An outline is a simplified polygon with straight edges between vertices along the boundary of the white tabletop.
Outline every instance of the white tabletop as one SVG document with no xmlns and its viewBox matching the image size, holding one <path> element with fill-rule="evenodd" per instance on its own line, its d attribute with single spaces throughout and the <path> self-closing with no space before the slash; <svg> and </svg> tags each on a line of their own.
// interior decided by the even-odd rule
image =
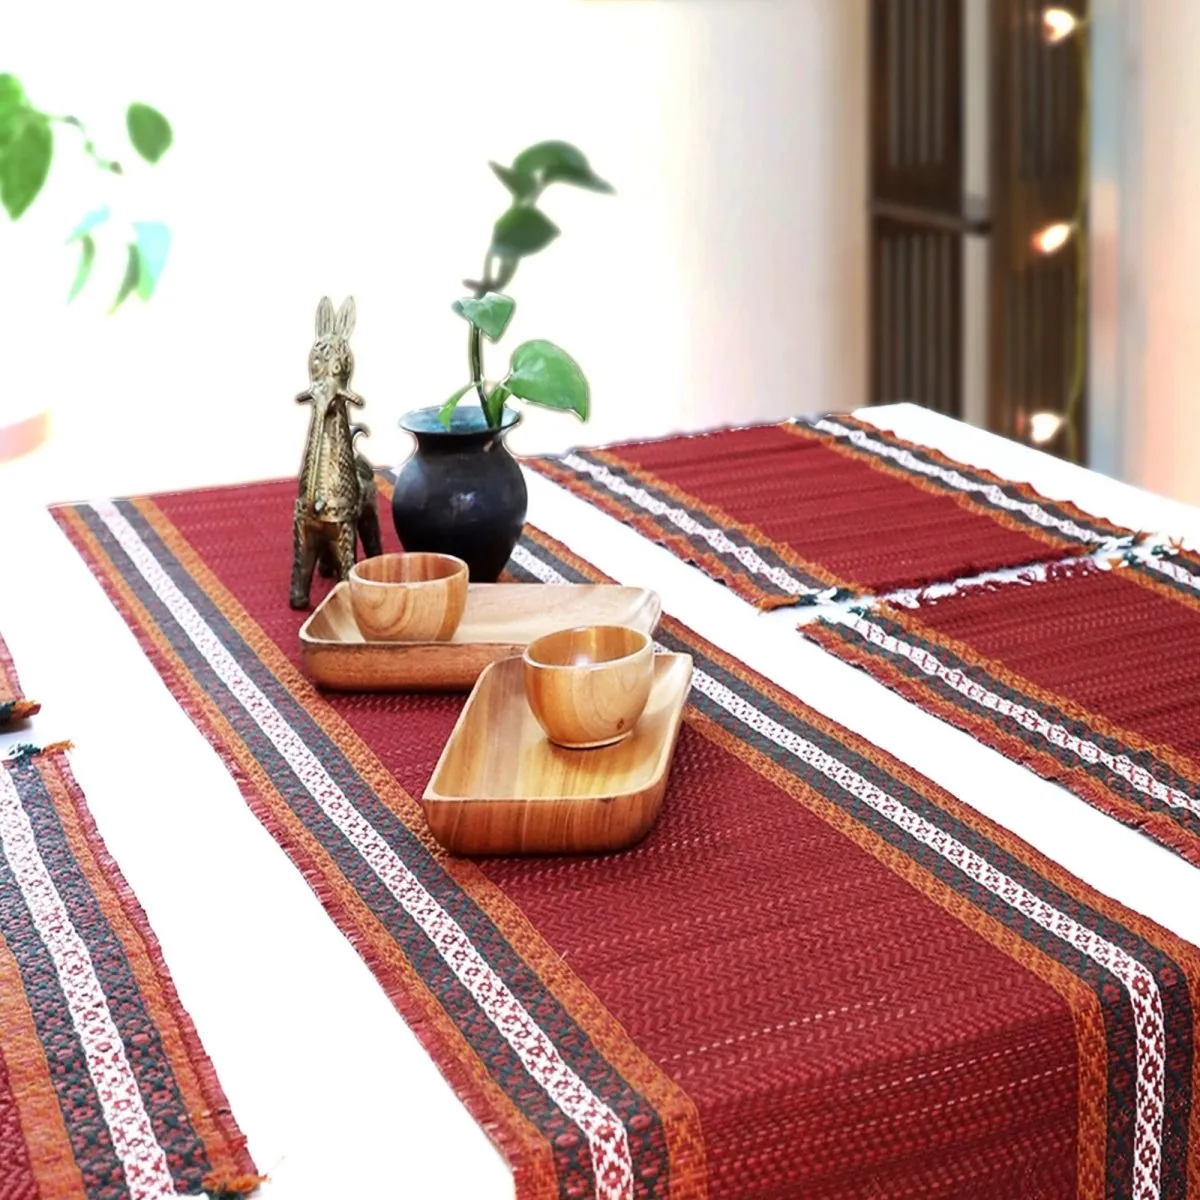
<svg viewBox="0 0 1200 1200">
<path fill-rule="evenodd" d="M 148 914 L 178 988 L 211 1057 L 260 1169 L 272 1174 L 265 1200 L 406 1197 L 483 1200 L 513 1196 L 510 1173 L 291 863 L 248 808 L 224 766 L 169 693 L 87 568 L 42 509 L 29 504 L 7 519 L 7 563 L 0 595 L 0 623 L 27 692 L 45 706 L 28 729 L 0 736 L 0 742 L 73 740 L 72 765 L 106 842 Z M 1182 859 L 907 702 L 794 632 L 806 610 L 783 609 L 762 615 L 721 585 L 542 477 L 529 475 L 529 520 L 620 581 L 658 589 L 664 609 L 806 702 L 890 751 L 1106 893 L 1200 944 L 1200 872 Z M 873 423 L 1134 528 L 1200 541 L 1200 513 L 908 404 L 859 412 Z M 36 586 L 11 586 L 15 572 Z"/>
</svg>

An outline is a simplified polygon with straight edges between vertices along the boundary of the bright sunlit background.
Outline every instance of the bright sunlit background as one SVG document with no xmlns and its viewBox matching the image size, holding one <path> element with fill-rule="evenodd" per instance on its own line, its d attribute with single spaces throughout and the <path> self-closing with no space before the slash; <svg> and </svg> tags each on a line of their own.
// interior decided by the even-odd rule
<svg viewBox="0 0 1200 1200">
<path fill-rule="evenodd" d="M 315 304 L 322 294 L 357 296 L 356 387 L 367 398 L 368 455 L 386 464 L 408 453 L 395 421 L 404 410 L 439 402 L 465 379 L 466 325 L 448 309 L 464 277 L 475 274 L 507 195 L 486 166 L 546 137 L 573 140 L 619 192 L 613 198 L 556 186 L 542 205 L 564 232 L 546 252 L 523 263 L 511 287 L 518 315 L 491 363 L 528 337 L 549 337 L 575 355 L 592 382 L 594 418 L 585 429 L 571 417 L 531 409 L 511 444 L 527 451 L 857 405 L 864 395 L 866 3 L 862 0 L 510 0 L 266 5 L 222 0 L 187 7 L 113 0 L 104 4 L 30 4 L 5 15 L 4 61 L 39 107 L 87 120 L 101 153 L 123 156 L 131 170 L 120 180 L 91 168 L 61 127 L 48 187 L 20 223 L 0 222 L 0 314 L 7 352 L 0 425 L 49 405 L 54 429 L 44 448 L 0 472 L 49 499 L 220 482 L 296 470 L 307 419 L 291 400 L 303 386 Z M 77 252 L 62 241 L 82 214 L 105 200 L 129 219 L 163 219 L 174 233 L 171 255 L 155 298 L 105 317 L 125 266 L 115 229 L 100 239 L 94 277 L 78 301 L 66 307 Z M 176 143 L 156 168 L 138 162 L 124 137 L 123 111 L 131 99 L 156 105 L 173 123 Z"/>
</svg>

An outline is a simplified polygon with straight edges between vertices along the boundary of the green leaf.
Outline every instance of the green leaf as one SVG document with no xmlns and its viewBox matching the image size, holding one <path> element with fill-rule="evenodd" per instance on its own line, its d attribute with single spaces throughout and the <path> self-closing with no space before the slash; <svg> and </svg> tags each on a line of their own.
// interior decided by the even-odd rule
<svg viewBox="0 0 1200 1200">
<path fill-rule="evenodd" d="M 512 393 L 502 384 L 497 384 L 488 395 L 485 407 L 485 415 L 488 425 L 493 428 L 499 428 L 505 402 Z"/>
<path fill-rule="evenodd" d="M 24 123 L 27 107 L 23 90 L 18 80 L 10 74 L 1 74 L 0 79 L 0 154 L 9 145 Z"/>
<path fill-rule="evenodd" d="M 547 341 L 534 340 L 517 347 L 512 356 L 509 375 L 504 383 L 512 394 L 529 402 L 551 408 L 572 411 L 582 420 L 587 420 L 589 411 L 589 395 L 588 384 L 579 367 L 562 349 Z"/>
<path fill-rule="evenodd" d="M 513 205 L 495 224 L 490 254 L 499 258 L 514 259 L 533 254 L 543 249 L 561 232 L 549 219 L 535 207 Z"/>
<path fill-rule="evenodd" d="M 80 259 L 74 281 L 68 294 L 67 303 L 71 302 L 79 293 L 85 285 L 90 274 L 95 257 L 95 241 L 90 235 L 85 233 L 81 238 L 81 250 Z"/>
<path fill-rule="evenodd" d="M 129 243 L 128 248 L 128 257 L 126 271 L 117 295 L 109 311 L 109 315 L 114 314 L 133 291 L 137 289 L 141 272 L 141 257 L 138 247 L 135 243 Z"/>
<path fill-rule="evenodd" d="M 170 230 L 159 222 L 135 222 L 133 226 L 140 260 L 140 266 L 137 288 L 141 299 L 148 300 L 153 293 L 165 266 L 170 246 Z"/>
<path fill-rule="evenodd" d="M 0 117 L 25 106 L 25 96 L 21 85 L 14 75 L 7 74 L 0 74 Z"/>
<path fill-rule="evenodd" d="M 49 122 L 45 116 L 30 110 L 24 110 L 14 118 L 18 125 L 0 155 L 0 200 L 12 219 L 16 220 L 26 211 L 41 190 L 48 174 L 53 152 L 53 137 Z"/>
<path fill-rule="evenodd" d="M 477 385 L 477 381 L 472 381 L 460 388 L 448 398 L 439 411 L 439 419 L 444 427 L 449 428 L 455 408 L 465 395 Z"/>
<path fill-rule="evenodd" d="M 533 176 L 525 172 L 518 171 L 495 162 L 489 162 L 489 166 L 515 199 L 524 199 L 533 194 L 537 189 L 537 183 Z"/>
<path fill-rule="evenodd" d="M 571 144 L 561 141 L 546 141 L 530 147 L 517 156 L 513 164 L 513 170 L 519 174 L 539 175 L 545 183 L 560 181 L 599 192 L 610 193 L 615 191 L 609 183 L 595 175 L 583 153 Z"/>
<path fill-rule="evenodd" d="M 127 110 L 126 121 L 130 141 L 139 154 L 150 163 L 157 163 L 172 143 L 173 135 L 171 126 L 165 117 L 155 109 L 142 103 L 132 103 Z"/>
<path fill-rule="evenodd" d="M 510 297 L 494 292 L 489 292 L 480 298 L 465 298 L 452 303 L 453 310 L 479 329 L 493 342 L 498 341 L 507 327 L 515 309 L 515 302 Z"/>
<path fill-rule="evenodd" d="M 98 226 L 108 220 L 111 214 L 109 209 L 107 205 L 88 213 L 79 223 L 66 240 L 68 243 L 82 238 Z"/>
</svg>

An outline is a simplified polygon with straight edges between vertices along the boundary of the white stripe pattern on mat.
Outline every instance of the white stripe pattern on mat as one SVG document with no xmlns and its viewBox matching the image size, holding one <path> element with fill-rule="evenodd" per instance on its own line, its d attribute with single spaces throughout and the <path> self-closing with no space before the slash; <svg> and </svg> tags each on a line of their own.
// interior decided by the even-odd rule
<svg viewBox="0 0 1200 1200">
<path fill-rule="evenodd" d="M 1028 890 L 957 839 L 936 826 L 797 733 L 782 726 L 698 667 L 694 666 L 692 686 L 746 726 L 780 746 L 932 850 L 959 871 L 1029 919 L 1115 975 L 1124 986 L 1133 1011 L 1136 1034 L 1136 1109 L 1133 1164 L 1134 1200 L 1153 1200 L 1159 1196 L 1164 1112 L 1165 1038 L 1161 996 L 1152 972 L 1121 948 L 1080 924 Z M 513 560 L 548 584 L 570 582 L 551 565 L 519 545 Z"/>
<path fill-rule="evenodd" d="M 1092 741 L 1082 738 L 1030 707 L 999 695 L 958 669 L 949 667 L 928 650 L 897 638 L 870 620 L 852 612 L 828 614 L 828 621 L 851 629 L 866 641 L 896 656 L 905 658 L 927 675 L 939 679 L 978 707 L 1009 718 L 1026 730 L 1039 734 L 1048 743 L 1075 756 L 1088 765 L 1099 763 L 1128 782 L 1138 791 L 1169 806 L 1200 815 L 1200 799 L 1180 789 L 1168 786 L 1123 754 L 1114 755 Z"/>
<path fill-rule="evenodd" d="M 1017 500 L 1007 495 L 996 484 L 984 484 L 966 477 L 955 469 L 924 462 L 902 447 L 895 447 L 872 438 L 866 431 L 845 426 L 835 421 L 824 418 L 810 422 L 795 422 L 840 437 L 844 437 L 860 448 L 878 456 L 891 459 L 908 470 L 936 478 L 963 492 L 980 494 L 993 504 L 1008 511 L 1019 512 L 1042 527 L 1056 529 L 1066 536 L 1097 545 L 1116 545 L 1120 538 L 1086 529 L 1069 519 L 1055 517 L 1035 502 Z"/>
<path fill-rule="evenodd" d="M 1140 559 L 1143 565 L 1195 591 L 1200 593 L 1200 577 L 1189 571 L 1178 563 L 1170 562 L 1152 555 L 1148 555 Z"/>
<path fill-rule="evenodd" d="M 121 1163 L 132 1200 L 156 1200 L 177 1195 L 164 1151 L 157 1140 L 88 949 L 74 925 L 37 846 L 35 834 L 9 770 L 0 768 L 0 844 L 39 936 L 49 954 L 65 998 L 70 1020 L 82 1046 L 87 1069 L 95 1087 L 103 1118 L 111 1134 L 114 1152 Z"/>
<path fill-rule="evenodd" d="M 568 453 L 558 460 L 578 473 L 585 474 L 613 493 L 629 500 L 656 517 L 664 517 L 687 535 L 702 538 L 716 553 L 734 556 L 751 574 L 763 576 L 791 596 L 817 595 L 834 589 L 820 589 L 804 584 L 783 568 L 769 565 L 750 547 L 733 543 L 721 529 L 701 524 L 682 508 L 674 507 L 651 495 L 645 489 L 629 483 L 602 465 L 590 462 L 573 453 Z"/>
<path fill-rule="evenodd" d="M 632 1164 L 626 1130 L 617 1115 L 595 1095 L 562 1058 L 556 1046 L 482 956 L 455 919 L 443 909 L 362 813 L 352 804 L 293 727 L 250 678 L 164 568 L 134 528 L 112 502 L 98 502 L 92 505 L 147 583 L 225 685 L 262 730 L 330 821 L 337 827 L 426 936 L 545 1093 L 587 1136 L 599 1196 L 603 1200 L 633 1200 Z"/>
</svg>

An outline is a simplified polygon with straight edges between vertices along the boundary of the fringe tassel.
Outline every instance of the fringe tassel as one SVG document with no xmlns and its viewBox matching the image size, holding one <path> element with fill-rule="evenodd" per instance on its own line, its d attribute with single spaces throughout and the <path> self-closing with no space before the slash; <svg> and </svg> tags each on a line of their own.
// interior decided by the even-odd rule
<svg viewBox="0 0 1200 1200">
<path fill-rule="evenodd" d="M 211 1200 L 240 1200 L 251 1195 L 269 1178 L 265 1175 L 249 1174 L 228 1176 L 211 1173 L 203 1177 L 201 1184 L 203 1194 Z"/>
<path fill-rule="evenodd" d="M 9 763 L 21 762 L 37 756 L 69 751 L 73 748 L 73 743 L 68 740 L 63 740 L 47 744 L 44 748 L 31 743 L 20 743 L 14 746 L 11 751 L 2 761 Z"/>
</svg>

